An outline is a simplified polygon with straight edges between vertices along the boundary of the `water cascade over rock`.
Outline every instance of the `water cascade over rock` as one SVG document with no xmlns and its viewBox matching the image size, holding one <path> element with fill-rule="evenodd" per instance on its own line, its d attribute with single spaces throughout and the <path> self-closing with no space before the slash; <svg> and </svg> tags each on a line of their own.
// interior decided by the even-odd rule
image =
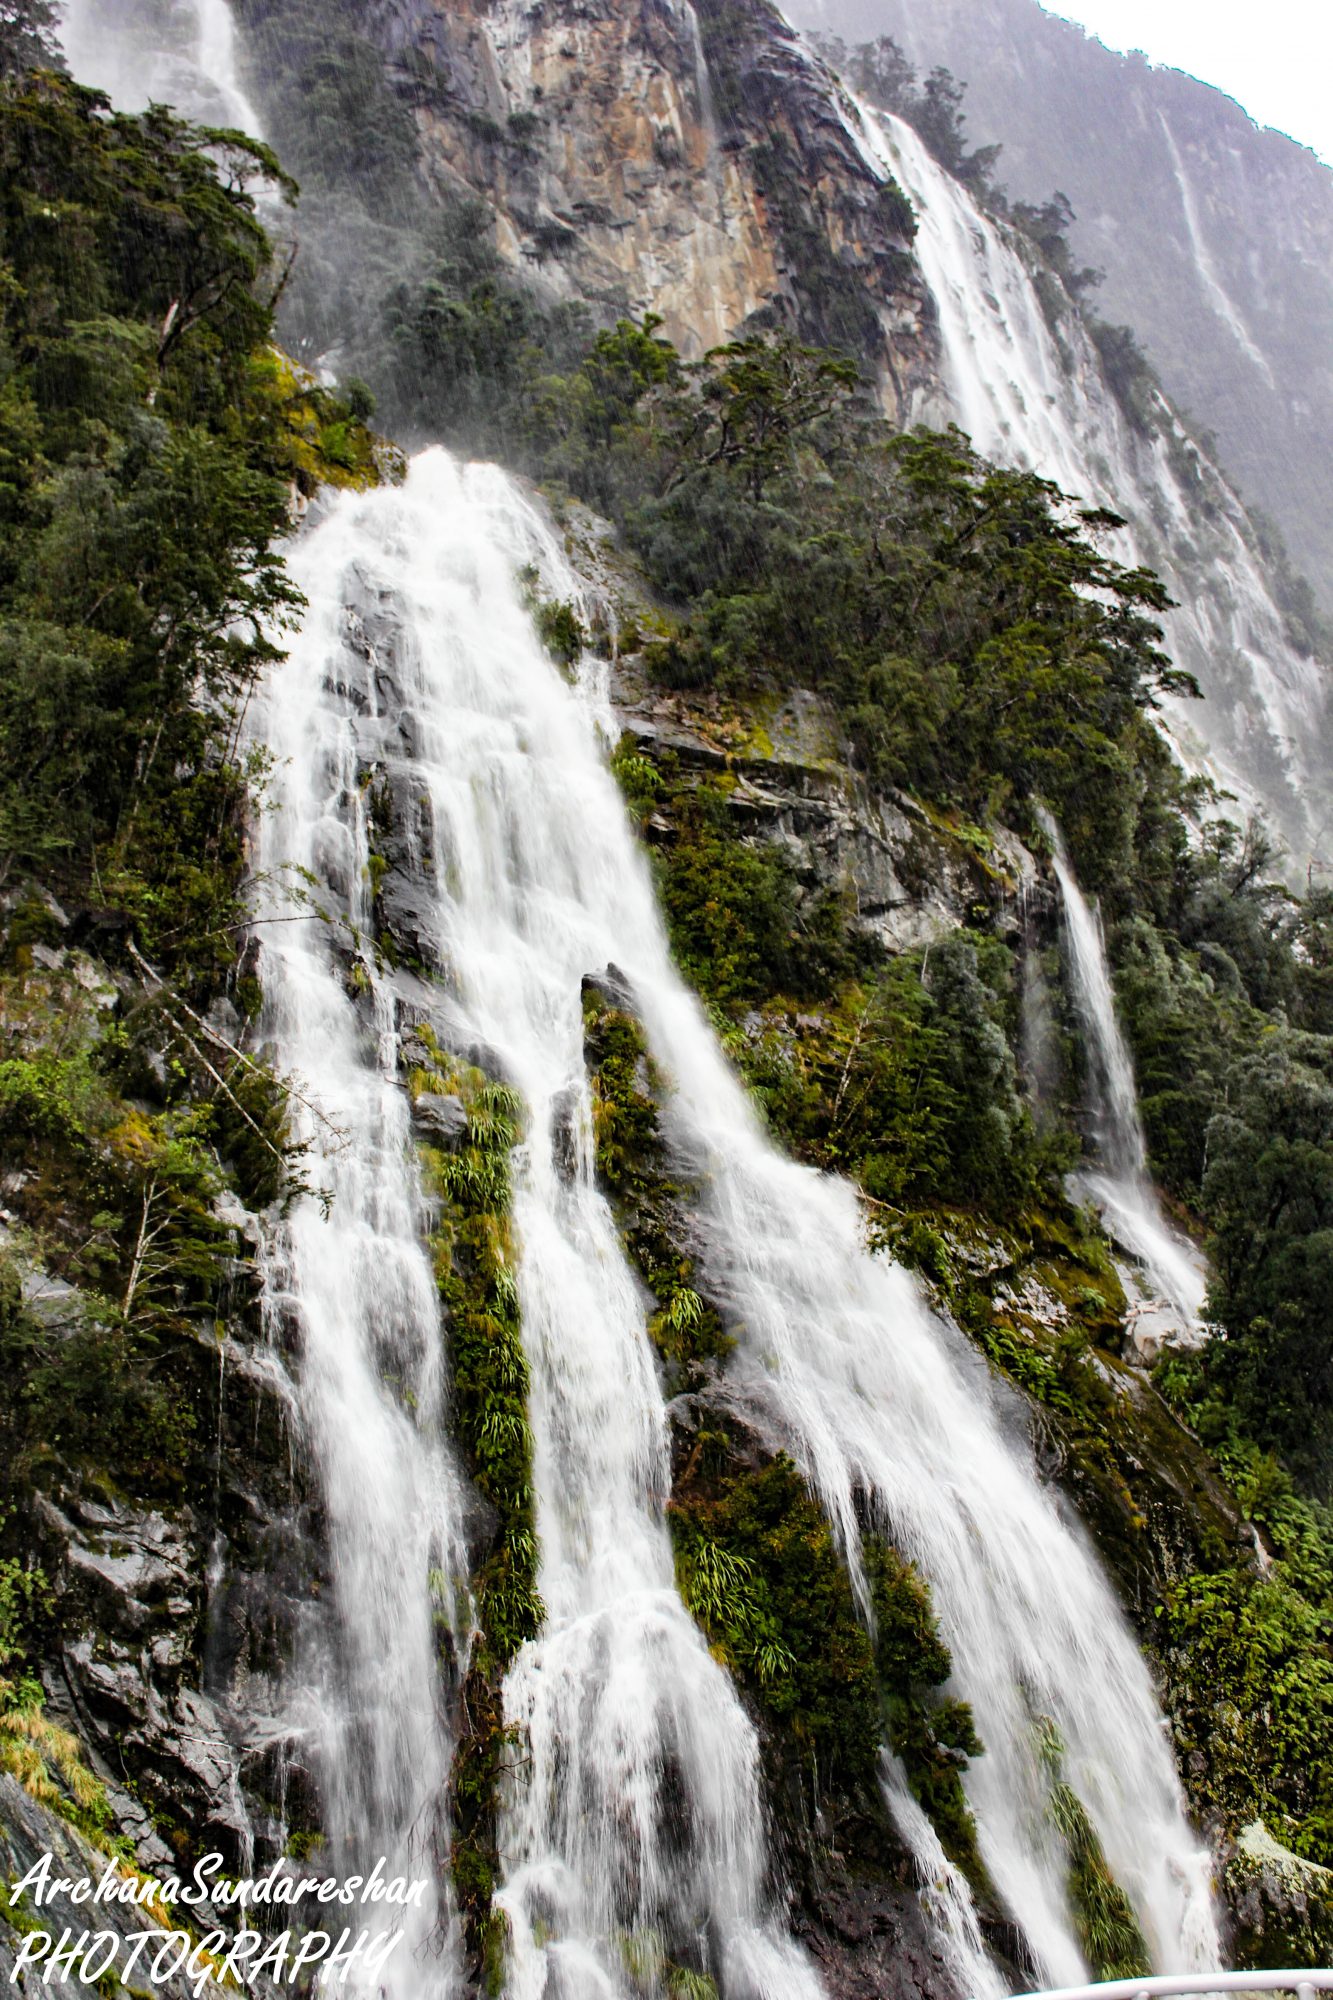
<svg viewBox="0 0 1333 2000">
<path fill-rule="evenodd" d="M 755 1731 L 676 1592 L 664 1510 L 668 1481 L 665 1417 L 640 1299 L 608 1206 L 593 1184 L 591 1107 L 582 1054 L 581 978 L 624 942 L 663 963 L 650 889 L 598 751 L 594 725 L 537 643 L 514 576 L 533 557 L 559 575 L 561 558 L 530 508 L 502 475 L 431 452 L 415 463 L 405 489 L 342 502 L 304 542 L 295 567 L 312 606 L 290 663 L 275 676 L 261 731 L 280 769 L 263 857 L 269 882 L 303 868 L 357 939 L 365 937 L 369 847 L 359 771 L 375 766 L 416 806 L 417 941 L 438 984 L 405 982 L 444 1045 L 478 1055 L 521 1096 L 525 1133 L 513 1159 L 517 1281 L 528 1361 L 544 1627 L 510 1673 L 505 1707 L 525 1746 L 501 1839 L 516 1995 L 622 1993 L 618 1946 L 659 1937 L 678 1952 L 700 1937 L 729 1994 L 815 2000 L 819 1982 L 764 1914 L 762 1816 Z M 335 1717 L 335 1814 L 349 1841 L 409 1840 L 442 1795 L 446 1775 L 430 1635 L 433 1570 L 454 1573 L 452 1490 L 437 1436 L 443 1342 L 425 1254 L 414 1242 L 406 1099 L 393 1089 L 395 986 L 362 954 L 359 1003 L 345 992 L 346 968 L 318 923 L 264 945 L 271 1034 L 281 1063 L 317 1079 L 323 1110 L 346 1139 L 327 1153 L 336 1201 L 327 1220 L 307 1201 L 274 1258 L 283 1293 L 296 1295 L 307 1330 L 304 1391 L 329 1500 L 346 1651 L 345 1684 L 322 1690 L 323 1711 Z M 340 1746 L 359 1726 L 382 1736 L 347 1778 Z M 411 1406 L 379 1380 L 413 1384 Z"/>
<path fill-rule="evenodd" d="M 248 718 L 253 739 L 273 757 L 272 809 L 259 817 L 256 860 L 265 1039 L 282 1068 L 303 1079 L 295 1111 L 314 1189 L 270 1235 L 263 1262 L 266 1317 L 292 1368 L 301 1439 L 313 1459 L 323 1502 L 333 1597 L 297 1652 L 284 1714 L 274 1720 L 318 1782 L 332 1853 L 346 1872 L 366 1872 L 383 1855 L 390 1873 L 430 1880 L 431 1900 L 411 1912 L 411 1958 L 448 1963 L 448 1912 L 434 1900 L 448 1837 L 441 1817 L 453 1750 L 438 1659 L 440 1628 L 451 1630 L 456 1657 L 468 1646 L 468 1606 L 455 1602 L 453 1580 L 466 1574 L 462 1500 L 447 1434 L 447 1395 L 435 1281 L 425 1243 L 428 1220 L 410 1140 L 408 1102 L 397 1081 L 394 989 L 363 959 L 360 1003 L 346 988 L 338 945 L 368 926 L 367 809 L 359 774 L 396 721 L 384 713 L 371 657 L 347 658 L 341 606 L 320 590 L 325 534 L 305 541 L 293 565 L 311 598 L 311 611 L 285 665 Z M 421 1992 L 450 1991 L 448 1979 L 422 1977 Z M 315 884 L 313 907 L 293 895 L 300 884 Z"/>
<path fill-rule="evenodd" d="M 296 569 L 311 606 L 292 664 L 275 675 L 265 730 L 280 763 L 266 862 L 308 867 L 329 904 L 362 932 L 357 883 L 369 860 L 357 771 L 382 765 L 395 796 L 410 800 L 418 943 L 429 975 L 367 976 L 372 992 L 353 1002 L 333 939 L 316 925 L 264 950 L 277 1054 L 319 1081 L 322 1111 L 352 1138 L 332 1221 L 303 1206 L 287 1234 L 285 1289 L 326 1316 L 308 1327 L 304 1392 L 334 1514 L 343 1495 L 352 1584 L 375 1522 L 394 1512 L 412 1525 L 390 1566 L 393 1618 L 376 1614 L 382 1672 L 423 1748 L 361 1762 L 400 1786 L 350 1816 L 406 1832 L 419 1808 L 408 1774 L 433 1787 L 441 1750 L 428 1725 L 437 1670 L 423 1641 L 431 1568 L 453 1520 L 417 1267 L 403 1235 L 408 1133 L 388 1080 L 395 1019 L 428 1017 L 441 1044 L 484 1060 L 522 1099 L 524 1133 L 513 1155 L 515 1273 L 527 1351 L 544 1625 L 508 1674 L 505 1711 L 524 1742 L 503 1821 L 501 1902 L 512 1923 L 515 1993 L 625 1993 L 619 1939 L 653 1936 L 701 1956 L 727 1994 L 808 2000 L 818 1982 L 765 1911 L 756 1743 L 750 1723 L 675 1593 L 666 1524 L 666 1417 L 637 1292 L 609 1210 L 595 1186 L 580 993 L 585 974 L 619 966 L 671 1091 L 670 1131 L 704 1185 L 707 1278 L 739 1335 L 734 1391 L 780 1432 L 826 1506 L 858 1577 L 861 1521 L 873 1518 L 928 1577 L 957 1676 L 987 1748 L 968 1776 L 984 1860 L 1046 1977 L 1086 1975 L 1065 1896 L 1066 1858 L 1051 1818 L 1043 1733 L 1057 1731 L 1067 1772 L 1162 1967 L 1208 1967 L 1218 1962 L 1205 1858 L 1189 1832 L 1148 1674 L 1085 1542 L 1038 1480 L 978 1361 L 925 1307 L 906 1273 L 866 1253 L 854 1191 L 777 1156 L 669 958 L 648 875 L 598 747 L 596 685 L 571 689 L 537 642 L 514 582 L 518 565 L 536 560 L 555 589 L 576 587 L 530 507 L 502 475 L 428 452 L 400 490 L 341 499 L 303 544 Z M 996 1991 L 961 1884 L 926 1884 L 960 1986 Z M 372 1626 L 346 1590 L 350 1685 Z M 372 1377 L 420 1370 L 415 1413 Z M 372 1284 L 375 1218 L 386 1220 L 388 1264 Z"/>
<path fill-rule="evenodd" d="M 449 1802 L 461 1691 L 479 1634 L 468 1578 L 478 1507 L 452 1442 L 450 1336 L 427 1243 L 433 1222 L 399 1070 L 414 1038 L 493 1080 L 517 1105 L 503 1265 L 522 1327 L 542 1618 L 503 1682 L 510 1742 L 497 1841 L 513 2000 L 621 2000 L 662 1986 L 667 1963 L 737 2000 L 820 2000 L 820 1978 L 787 1931 L 769 1866 L 757 1728 L 677 1591 L 668 1524 L 671 1428 L 638 1284 L 594 1172 L 594 1108 L 584 1058 L 583 982 L 614 967 L 663 1081 L 665 1137 L 699 1189 L 702 1274 L 735 1342 L 725 1392 L 797 1465 L 832 1523 L 867 1619 L 863 1537 L 880 1533 L 920 1569 L 983 1745 L 965 1777 L 983 1863 L 1036 1980 L 1089 1977 L 1053 1793 L 1052 1750 L 1159 1969 L 1213 1969 L 1220 1959 L 1205 1854 L 1190 1830 L 1150 1676 L 1083 1533 L 1037 1475 L 1020 1417 L 961 1334 L 929 1312 L 908 1273 L 868 1251 L 855 1190 L 779 1156 L 671 960 L 647 868 L 603 756 L 616 725 L 592 662 L 570 684 L 539 643 L 517 579 L 530 564 L 561 600 L 581 595 L 549 527 L 505 475 L 427 451 L 401 486 L 322 503 L 291 559 L 309 611 L 248 721 L 273 763 L 255 840 L 266 1049 L 299 1086 L 294 1111 L 313 1189 L 269 1228 L 262 1259 L 268 1327 L 321 1500 L 328 1582 L 302 1619 L 284 1697 L 255 1729 L 313 1772 L 336 1865 L 428 1878 L 386 1982 L 388 2000 L 467 1991 L 448 1876 Z M 1130 458 L 1092 362 L 1080 366 L 1100 431 L 1079 431 L 1022 263 L 904 129 L 869 121 L 857 142 L 900 174 L 922 208 L 921 259 L 936 291 L 959 411 L 984 450 L 1025 459 L 1083 493 L 1115 487 Z M 72 0 L 64 32 L 74 66 L 128 104 L 167 98 L 189 115 L 252 130 L 224 0 L 143 1 L 125 32 L 89 0 Z M 1222 767 L 1285 785 L 1317 698 L 1300 662 L 1263 650 L 1254 621 L 1278 616 L 1244 566 L 1240 532 L 1223 520 L 1239 579 L 1225 639 L 1253 701 L 1238 735 L 1209 745 Z M 1071 953 L 1105 1107 L 1105 1177 L 1157 1224 L 1096 924 L 1062 861 Z M 981 2000 L 1003 1992 L 968 1886 L 885 1748 L 884 1797 L 914 1862 L 949 1983 Z M 1186 530 L 1186 502 L 1156 453 L 1137 490 L 1164 535 Z M 416 1128 L 447 1149 L 467 1114 L 446 1088 L 417 1101 Z M 395 949 L 373 944 L 384 867 L 396 898 Z M 1212 613 L 1190 608 L 1180 630 L 1206 651 Z"/>
<path fill-rule="evenodd" d="M 1077 1176 L 1079 1190 L 1100 1209 L 1110 1234 L 1137 1262 L 1150 1290 L 1141 1317 L 1151 1321 L 1150 1333 L 1167 1332 L 1190 1343 L 1198 1337 L 1206 1280 L 1197 1251 L 1166 1224 L 1150 1175 L 1132 1064 L 1118 1023 L 1100 920 L 1079 888 L 1057 824 L 1046 813 L 1042 820 L 1052 844 L 1052 862 L 1061 894 L 1070 985 L 1086 1057 L 1097 1166 Z"/>
<path fill-rule="evenodd" d="M 226 0 L 88 0 L 66 0 L 61 10 L 60 37 L 69 67 L 79 80 L 105 90 L 118 108 L 133 111 L 154 103 L 171 105 L 180 115 L 211 125 L 259 135 L 262 123 L 240 80 L 235 21 Z"/>
<path fill-rule="evenodd" d="M 1028 466 L 1075 496 L 1128 518 L 1116 554 L 1160 570 L 1179 606 L 1166 619 L 1167 646 L 1176 662 L 1194 674 L 1206 698 L 1200 703 L 1174 698 L 1166 705 L 1171 730 L 1187 760 L 1210 771 L 1247 806 L 1260 806 L 1279 828 L 1301 873 L 1323 833 L 1311 801 L 1327 781 L 1327 670 L 1294 645 L 1256 553 L 1240 502 L 1162 397 L 1156 397 L 1150 430 L 1132 425 L 1110 390 L 1088 328 L 1071 306 L 1053 319 L 1014 240 L 935 159 L 907 122 L 862 106 L 864 146 L 910 195 L 919 219 L 915 250 L 939 314 L 950 415 L 996 463 Z"/>
</svg>

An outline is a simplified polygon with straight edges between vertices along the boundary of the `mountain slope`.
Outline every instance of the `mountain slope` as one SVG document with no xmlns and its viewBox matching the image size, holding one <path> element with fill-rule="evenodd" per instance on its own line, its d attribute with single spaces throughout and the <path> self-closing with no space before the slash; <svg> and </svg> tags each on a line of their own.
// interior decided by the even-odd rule
<svg viewBox="0 0 1333 2000">
<path fill-rule="evenodd" d="M 1135 328 L 1174 401 L 1217 435 L 1223 461 L 1246 496 L 1269 512 L 1326 606 L 1333 606 L 1333 172 L 1312 153 L 1277 132 L 1258 128 L 1231 98 L 1174 69 L 1152 69 L 1140 55 L 1119 56 L 1030 0 L 797 0 L 791 11 L 798 23 L 857 42 L 888 34 L 922 73 L 941 64 L 966 83 L 971 141 L 1003 145 L 997 175 L 1015 199 L 1042 201 L 1058 188 L 1070 196 L 1077 218 L 1070 232 L 1078 260 L 1106 272 L 1094 304 L 1103 316 Z"/>
<path fill-rule="evenodd" d="M 434 1848 L 440 1985 L 552 1990 L 567 1963 L 615 2000 L 991 1993 L 1218 1956 L 1206 1847 L 1244 1924 L 1236 1951 L 1312 1957 L 1322 1947 L 1264 1901 L 1259 1820 L 1310 1857 L 1329 1859 L 1328 1521 L 1261 1445 L 1326 1491 L 1333 1401 L 1321 1344 L 1331 1036 L 1328 900 L 1289 904 L 1261 847 L 1213 814 L 1153 726 L 1178 677 L 1156 646 L 1154 577 L 1112 561 L 1114 526 L 1028 472 L 1015 390 L 1070 450 L 1081 489 L 1088 435 L 1108 441 L 1095 485 L 1146 488 L 1093 350 L 1057 310 L 1042 344 L 977 343 L 979 422 L 1003 407 L 994 464 L 951 433 L 905 432 L 949 362 L 951 288 L 971 309 L 1040 322 L 1034 277 L 946 176 L 918 182 L 918 251 L 872 123 L 762 6 L 512 16 L 377 5 L 254 9 L 248 81 L 323 215 L 266 214 L 301 243 L 281 306 L 376 371 L 419 431 L 521 468 L 520 479 L 422 452 L 401 489 L 320 500 L 292 554 L 305 617 L 260 682 L 239 737 L 228 896 L 184 991 L 178 914 L 107 868 L 135 765 L 103 788 L 108 829 L 59 873 L 41 844 L 19 844 L 0 964 L 9 1053 L 0 1086 L 23 1128 L 0 1141 L 20 1229 L 0 1283 L 0 1335 L 20 1393 L 11 1516 L 0 1524 L 0 1668 L 18 1661 L 18 1723 L 0 1711 L 0 1760 L 44 1693 L 185 1852 L 247 1845 L 298 1870 L 326 1839 L 335 1855 Z M 1154 1164 L 1182 1219 L 1210 1229 L 1228 1338 L 1152 1381 L 1143 1323 L 1063 1176 L 1099 1130 L 1082 1101 L 1088 1029 L 1062 977 L 1043 809 L 1100 898 Z M 19 390 L 87 467 L 84 286 L 24 337 Z M 377 461 L 341 397 L 255 356 L 278 465 Z M 699 189 L 645 166 L 640 100 L 731 162 L 737 237 L 697 228 Z M 691 362 L 652 323 L 597 327 L 626 306 L 745 307 L 741 344 Z M 176 384 L 121 381 L 105 476 L 133 481 Z M 228 1173 L 226 1103 L 267 1053 L 267 1179 Z M 89 1367 L 134 1362 L 127 1414 L 156 1413 L 165 1465 L 130 1449 L 141 1425 L 89 1423 Z M 50 482 L 26 461 L 40 573 L 64 582 L 85 489 L 63 483 L 62 535 L 42 538 Z M 60 180 L 30 188 L 16 163 L 7 249 L 28 256 Z M 1163 533 L 1228 502 L 1204 476 L 1161 488 Z M 554 113 L 530 63 L 586 56 Z M 169 300 L 114 337 L 148 364 Z M 927 259 L 926 230 L 950 215 L 973 251 Z M 257 409 L 224 379 L 218 421 L 247 437 Z M 1106 1576 L 1045 1487 L 1067 1493 L 1090 1525 Z M 152 37 L 196 10 L 141 0 Z M 322 306 L 302 265 L 348 266 Z M 105 1803 L 160 1860 L 126 1794 Z M 63 645 L 93 645 L 100 589 Z M 256 338 L 277 273 L 255 271 Z M 608 213 L 576 213 L 574 190 L 600 189 Z"/>
</svg>

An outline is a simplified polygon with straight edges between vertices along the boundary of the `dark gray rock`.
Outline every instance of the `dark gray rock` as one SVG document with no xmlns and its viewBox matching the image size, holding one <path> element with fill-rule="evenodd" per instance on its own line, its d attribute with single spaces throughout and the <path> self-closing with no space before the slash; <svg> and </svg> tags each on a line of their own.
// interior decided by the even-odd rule
<svg viewBox="0 0 1333 2000">
<path fill-rule="evenodd" d="M 1322 1966 L 1330 1963 L 1333 1952 L 1333 1871 L 1294 1854 L 1276 1840 L 1260 1820 L 1244 1828 L 1222 1852 L 1223 1878 L 1242 1964 L 1277 1966 Z"/>
<path fill-rule="evenodd" d="M 631 984 L 625 974 L 613 963 L 609 963 L 602 972 L 584 975 L 581 991 L 585 994 L 593 993 L 616 1010 L 637 1014 L 637 1005 Z"/>
<path fill-rule="evenodd" d="M 414 1124 L 432 1143 L 448 1148 L 457 1147 L 467 1132 L 468 1115 L 462 1101 L 455 1095 L 425 1092 L 412 1101 L 412 1116 Z"/>
<path fill-rule="evenodd" d="M 183 1971 L 158 1979 L 148 1971 L 167 1940 L 142 1947 L 127 1987 L 114 1974 L 116 1966 L 129 1966 L 133 1940 L 154 1929 L 158 1920 L 136 1904 L 84 1899 L 83 1882 L 99 1886 L 111 1867 L 119 1884 L 133 1872 L 89 1841 L 68 1821 L 33 1798 L 7 1773 L 0 1773 L 0 1877 L 7 1889 L 49 1854 L 51 1881 L 65 1880 L 81 1892 L 77 1903 L 68 1890 L 44 1889 L 39 1907 L 34 1907 L 28 1890 L 18 1902 L 14 1919 L 0 1911 L 0 1990 L 34 2000 L 74 2000 L 96 1991 L 118 2000 L 150 1994 L 163 2000 L 194 2000 L 194 1990 Z M 111 1970 L 91 1984 L 81 1982 L 76 1971 L 46 1977 L 41 1959 L 26 1966 L 18 1978 L 13 1977 L 22 1937 L 34 1929 L 46 1934 L 58 1946 L 66 1931 L 72 1944 L 85 1933 L 111 1933 L 119 1942 Z M 233 1939 L 236 1928 L 225 1915 L 210 1912 L 206 1926 L 199 1923 L 199 1910 L 176 1905 L 177 1930 L 189 1930 L 197 1941 L 207 1929 Z M 179 1873 L 179 1860 L 159 1842 L 146 1867 L 158 1879 Z M 257 2000 L 276 2000 L 277 1989 L 262 1973 L 247 1986 Z M 163 1972 L 182 1948 L 178 1946 L 162 1960 Z M 114 1803 L 124 1796 L 109 1788 Z"/>
</svg>

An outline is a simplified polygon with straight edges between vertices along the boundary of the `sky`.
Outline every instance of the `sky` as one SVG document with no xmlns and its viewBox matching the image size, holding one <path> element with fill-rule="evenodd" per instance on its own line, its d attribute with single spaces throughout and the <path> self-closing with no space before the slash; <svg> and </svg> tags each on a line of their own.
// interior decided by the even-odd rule
<svg viewBox="0 0 1333 2000">
<path fill-rule="evenodd" d="M 1041 0 L 1047 11 L 1077 22 L 1111 48 L 1121 51 L 1141 48 L 1151 61 L 1184 70 L 1236 98 L 1259 124 L 1273 126 L 1315 150 L 1325 162 L 1333 164 L 1333 0 L 1201 0 Z"/>
</svg>

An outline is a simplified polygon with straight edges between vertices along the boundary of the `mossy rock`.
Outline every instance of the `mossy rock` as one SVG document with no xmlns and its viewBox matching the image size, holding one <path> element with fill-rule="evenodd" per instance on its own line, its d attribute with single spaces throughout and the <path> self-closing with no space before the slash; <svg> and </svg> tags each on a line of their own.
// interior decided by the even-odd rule
<svg viewBox="0 0 1333 2000">
<path fill-rule="evenodd" d="M 1239 1970 L 1325 1967 L 1333 1963 L 1333 1871 L 1296 1855 L 1275 1839 L 1261 1820 L 1244 1827 L 1224 1866 L 1224 1887 L 1233 1918 L 1232 1954 Z"/>
<path fill-rule="evenodd" d="M 278 348 L 270 348 L 251 362 L 257 385 L 267 392 L 281 453 L 299 490 L 309 496 L 321 485 L 364 490 L 401 475 L 401 457 L 362 423 L 349 404 Z"/>
</svg>

